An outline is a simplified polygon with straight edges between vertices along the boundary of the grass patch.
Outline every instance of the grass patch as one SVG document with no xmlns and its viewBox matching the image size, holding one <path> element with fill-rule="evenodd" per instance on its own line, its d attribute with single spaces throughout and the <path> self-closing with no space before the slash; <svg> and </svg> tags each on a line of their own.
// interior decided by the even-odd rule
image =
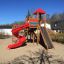
<svg viewBox="0 0 64 64">
<path fill-rule="evenodd" d="M 60 33 L 56 32 L 58 33 L 50 33 L 50 34 L 52 41 L 57 41 L 55 42 L 63 43 L 64 45 L 64 33 Z"/>
</svg>

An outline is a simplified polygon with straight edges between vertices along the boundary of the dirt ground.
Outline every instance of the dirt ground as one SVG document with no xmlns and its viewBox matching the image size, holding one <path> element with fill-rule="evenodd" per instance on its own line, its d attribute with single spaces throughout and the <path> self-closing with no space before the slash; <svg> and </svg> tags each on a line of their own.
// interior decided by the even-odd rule
<svg viewBox="0 0 64 64">
<path fill-rule="evenodd" d="M 38 45 L 35 43 L 26 43 L 26 45 L 19 47 L 15 49 L 8 49 L 7 46 L 12 43 L 13 43 L 11 38 L 7 38 L 9 39 L 0 39 L 0 64 L 6 64 L 6 62 L 9 62 L 13 60 L 18 57 L 25 55 L 32 57 L 36 55 L 32 54 L 33 53 L 38 52 L 40 49 L 43 50 L 45 49 L 40 45 L 38 43 Z M 51 60 L 49 61 L 53 63 L 52 64 L 64 64 L 64 45 L 56 42 L 53 42 L 54 48 L 55 49 L 52 49 L 48 50 L 49 54 L 48 52 L 48 56 L 50 56 L 49 60 Z M 55 62 L 56 63 L 54 63 L 54 62 Z M 28 64 L 28 63 L 27 62 L 27 64 Z"/>
</svg>

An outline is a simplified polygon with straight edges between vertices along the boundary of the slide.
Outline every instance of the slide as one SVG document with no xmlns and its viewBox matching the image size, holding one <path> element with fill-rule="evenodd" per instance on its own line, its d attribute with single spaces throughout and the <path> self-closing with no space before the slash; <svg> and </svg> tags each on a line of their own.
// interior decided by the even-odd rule
<svg viewBox="0 0 64 64">
<path fill-rule="evenodd" d="M 25 28 L 29 27 L 29 23 L 25 23 L 25 24 L 20 26 L 20 27 L 13 29 L 12 30 L 12 34 L 18 38 L 18 41 L 16 43 L 8 45 L 9 50 L 10 49 L 13 49 L 19 47 L 20 46 L 25 42 L 26 38 L 25 36 L 21 36 L 19 35 L 19 31 Z"/>
<path fill-rule="evenodd" d="M 49 48 L 48 49 L 54 48 L 53 43 L 52 45 L 52 41 L 46 29 L 47 28 L 41 27 L 41 42 L 39 42 L 43 44 L 40 45 L 44 46 L 45 49 Z M 42 42 L 43 40 L 43 43 Z"/>
<path fill-rule="evenodd" d="M 43 36 L 40 32 L 40 42 L 39 40 L 40 45 L 41 45 L 46 49 L 47 49 L 47 45 L 45 43 L 43 39 Z"/>
</svg>

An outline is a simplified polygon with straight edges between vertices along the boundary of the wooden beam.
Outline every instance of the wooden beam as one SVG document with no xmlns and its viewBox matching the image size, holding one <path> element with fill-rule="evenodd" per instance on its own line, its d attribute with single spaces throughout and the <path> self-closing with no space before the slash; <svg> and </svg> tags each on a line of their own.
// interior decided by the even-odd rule
<svg viewBox="0 0 64 64">
<path fill-rule="evenodd" d="M 34 33 L 33 35 L 33 44 L 34 42 Z"/>
</svg>

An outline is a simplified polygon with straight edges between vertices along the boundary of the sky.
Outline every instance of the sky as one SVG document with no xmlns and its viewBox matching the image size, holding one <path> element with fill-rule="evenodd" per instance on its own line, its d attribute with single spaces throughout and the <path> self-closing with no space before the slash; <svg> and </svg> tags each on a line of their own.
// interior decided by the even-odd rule
<svg viewBox="0 0 64 64">
<path fill-rule="evenodd" d="M 41 8 L 46 11 L 46 13 L 51 15 L 55 13 L 60 13 L 64 12 L 64 0 L 0 0 L 0 24 L 10 24 L 16 21 L 26 20 L 25 19 L 25 18 L 27 14 L 28 10 L 30 10 L 32 12 L 39 8 Z"/>
</svg>

